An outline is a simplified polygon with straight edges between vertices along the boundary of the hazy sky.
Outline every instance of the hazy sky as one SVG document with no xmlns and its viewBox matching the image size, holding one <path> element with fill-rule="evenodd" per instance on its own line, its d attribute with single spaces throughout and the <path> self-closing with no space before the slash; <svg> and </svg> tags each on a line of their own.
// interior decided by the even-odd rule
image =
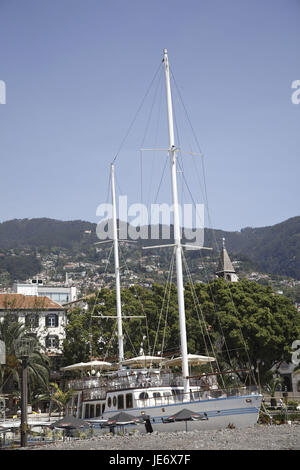
<svg viewBox="0 0 300 470">
<path fill-rule="evenodd" d="M 158 131 L 158 123 L 164 133 L 166 114 L 162 74 L 155 75 L 161 62 L 164 47 L 168 49 L 170 62 L 175 79 L 174 102 L 179 144 L 186 151 L 198 151 L 179 102 L 181 97 L 204 155 L 208 199 L 212 227 L 227 230 L 238 230 L 243 227 L 272 225 L 299 214 L 300 144 L 300 106 L 291 102 L 291 83 L 300 78 L 300 0 L 4 0 L 0 0 L 0 79 L 6 83 L 6 104 L 0 104 L 0 156 L 1 160 L 0 219 L 47 217 L 65 220 L 78 219 L 97 221 L 96 207 L 107 200 L 110 163 L 118 150 L 154 76 L 155 80 L 116 161 L 116 172 L 121 193 L 128 195 L 130 202 L 147 201 L 156 197 L 166 156 L 164 152 L 144 153 L 142 174 L 140 151 L 141 146 L 167 148 L 168 135 Z M 183 154 L 181 163 L 194 198 L 199 203 L 204 202 L 200 188 L 203 183 L 201 159 Z M 159 193 L 159 201 L 169 202 L 168 166 Z M 190 192 L 180 183 L 183 174 L 179 174 L 179 193 L 187 196 Z M 183 132 L 178 124 L 182 117 Z"/>
</svg>

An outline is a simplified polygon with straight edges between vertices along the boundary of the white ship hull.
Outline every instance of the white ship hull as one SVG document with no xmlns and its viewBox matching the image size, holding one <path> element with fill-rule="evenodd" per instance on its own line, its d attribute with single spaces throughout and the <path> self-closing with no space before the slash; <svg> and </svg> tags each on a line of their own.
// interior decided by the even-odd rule
<svg viewBox="0 0 300 470">
<path fill-rule="evenodd" d="M 225 428 L 229 426 L 240 428 L 252 426 L 256 424 L 258 420 L 262 396 L 259 394 L 234 397 L 219 398 L 213 399 L 180 403 L 161 406 L 146 407 L 142 409 L 134 408 L 126 411 L 133 415 L 140 415 L 142 410 L 144 414 L 149 416 L 153 431 L 168 432 L 189 430 L 208 430 Z M 177 413 L 185 407 L 192 411 L 201 414 L 206 414 L 207 419 L 203 420 L 172 422 L 164 422 L 168 417 Z M 145 425 L 132 425 L 132 427 L 137 429 L 141 432 L 146 432 Z M 103 419 L 108 419 L 115 413 L 109 412 L 104 412 Z"/>
</svg>

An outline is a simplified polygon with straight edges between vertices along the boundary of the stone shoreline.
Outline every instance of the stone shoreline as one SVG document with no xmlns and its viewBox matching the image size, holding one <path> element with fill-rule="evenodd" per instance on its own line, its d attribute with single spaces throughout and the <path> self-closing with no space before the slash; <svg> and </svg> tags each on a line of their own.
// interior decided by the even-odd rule
<svg viewBox="0 0 300 470">
<path fill-rule="evenodd" d="M 87 439 L 75 439 L 63 442 L 59 441 L 54 443 L 31 447 L 30 450 L 102 450 L 106 451 L 125 450 L 137 450 L 141 451 L 154 450 L 190 450 L 194 451 L 209 450 L 300 450 L 300 424 L 286 424 L 284 425 L 257 425 L 243 429 L 227 429 L 216 430 L 163 433 L 154 432 L 151 434 L 144 434 L 137 432 L 132 434 L 118 435 L 100 435 Z"/>
</svg>

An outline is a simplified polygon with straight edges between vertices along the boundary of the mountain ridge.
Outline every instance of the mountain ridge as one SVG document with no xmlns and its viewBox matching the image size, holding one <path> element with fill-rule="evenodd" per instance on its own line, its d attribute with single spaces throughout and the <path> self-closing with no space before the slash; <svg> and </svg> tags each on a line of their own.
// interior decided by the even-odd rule
<svg viewBox="0 0 300 470">
<path fill-rule="evenodd" d="M 218 251 L 222 243 L 222 238 L 226 238 L 226 248 L 231 256 L 244 256 L 255 264 L 264 272 L 300 279 L 300 216 L 295 216 L 277 224 L 264 227 L 246 227 L 238 231 L 227 231 L 219 229 L 204 228 L 204 235 L 205 245 Z M 97 223 L 80 220 L 65 221 L 48 218 L 35 218 L 31 219 L 14 219 L 0 223 L 0 251 L 2 256 L 7 255 L 10 250 L 21 250 L 27 248 L 37 251 L 42 248 L 60 248 L 76 250 L 86 249 L 98 241 L 96 233 Z M 152 240 L 138 240 L 139 244 L 147 245 L 155 244 L 160 239 Z M 150 225 L 146 229 L 151 230 Z M 171 237 L 173 227 L 171 226 Z"/>
</svg>

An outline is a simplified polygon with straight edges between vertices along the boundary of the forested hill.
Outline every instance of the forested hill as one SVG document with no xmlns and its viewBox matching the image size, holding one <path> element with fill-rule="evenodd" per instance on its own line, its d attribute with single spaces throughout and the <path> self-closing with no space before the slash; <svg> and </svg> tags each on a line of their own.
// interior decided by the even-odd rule
<svg viewBox="0 0 300 470">
<path fill-rule="evenodd" d="M 216 248 L 221 246 L 221 240 L 225 236 L 227 249 L 231 256 L 236 255 L 245 257 L 257 265 L 261 271 L 300 279 L 300 215 L 275 225 L 267 227 L 253 228 L 247 227 L 238 232 L 230 232 L 214 229 L 205 229 L 205 246 Z M 16 219 L 0 223 L 0 249 L 4 254 L 9 250 L 30 248 L 35 249 L 51 249 L 60 247 L 74 251 L 84 250 L 98 240 L 96 234 L 96 224 L 79 220 L 71 221 L 62 221 L 44 218 L 37 219 Z"/>
<path fill-rule="evenodd" d="M 37 218 L 35 219 L 14 219 L 0 223 L 0 250 L 15 249 L 48 247 L 49 248 L 57 247 L 72 248 L 77 244 L 81 244 L 85 230 L 91 230 L 96 242 L 96 234 L 95 232 L 96 224 L 79 220 L 71 221 L 63 221 L 45 218 Z"/>
<path fill-rule="evenodd" d="M 238 232 L 226 232 L 218 230 L 210 231 L 212 230 L 206 230 L 206 244 L 210 245 L 213 231 L 214 235 L 219 241 L 224 236 L 226 239 L 226 248 L 230 254 L 242 254 L 259 266 L 262 271 L 275 274 L 292 277 L 296 279 L 300 279 L 300 216 L 297 216 L 275 225 L 271 226 L 256 228 L 247 227 Z"/>
</svg>

